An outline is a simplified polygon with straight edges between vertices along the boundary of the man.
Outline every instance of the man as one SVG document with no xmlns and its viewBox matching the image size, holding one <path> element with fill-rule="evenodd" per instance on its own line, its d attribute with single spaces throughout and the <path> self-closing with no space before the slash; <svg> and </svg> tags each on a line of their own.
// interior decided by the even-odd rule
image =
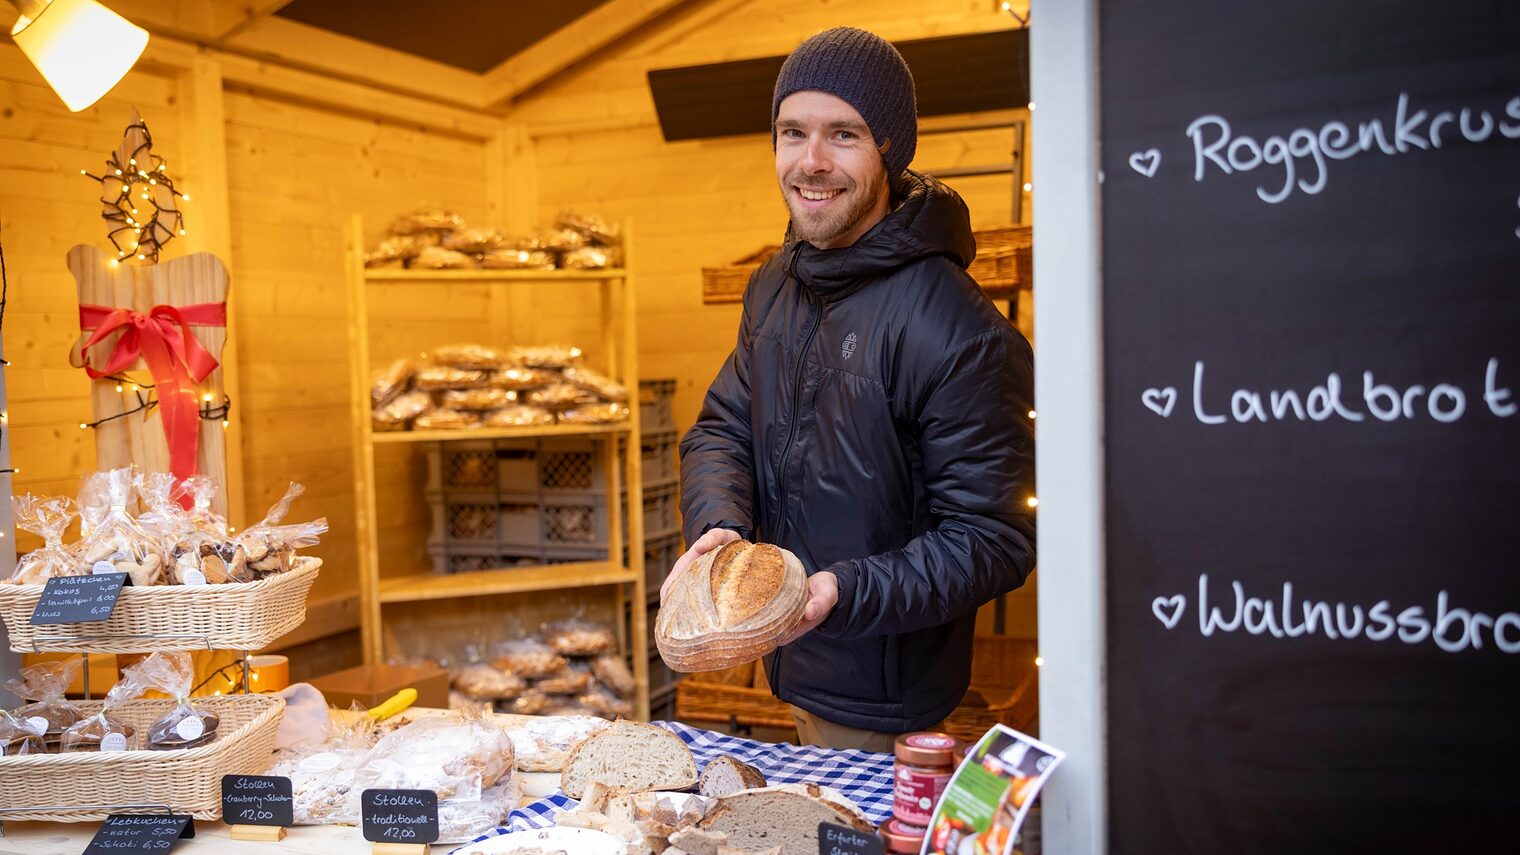
<svg viewBox="0 0 1520 855">
<path fill-rule="evenodd" d="M 863 30 L 839 28 L 808 39 L 785 61 L 773 95 L 773 135 L 778 181 L 792 218 L 784 248 L 756 271 L 746 290 L 737 346 L 710 387 L 698 420 L 681 442 L 683 530 L 692 547 L 671 571 L 679 575 L 698 556 L 738 537 L 773 543 L 795 552 L 811 575 L 803 621 L 763 664 L 775 695 L 791 704 L 803 742 L 890 752 L 895 735 L 940 724 L 968 688 L 974 619 L 978 607 L 1021 585 L 1034 563 L 1032 388 L 1032 349 L 964 272 L 976 252 L 966 206 L 952 189 L 907 169 L 916 148 L 916 110 L 911 72 L 891 44 Z"/>
</svg>

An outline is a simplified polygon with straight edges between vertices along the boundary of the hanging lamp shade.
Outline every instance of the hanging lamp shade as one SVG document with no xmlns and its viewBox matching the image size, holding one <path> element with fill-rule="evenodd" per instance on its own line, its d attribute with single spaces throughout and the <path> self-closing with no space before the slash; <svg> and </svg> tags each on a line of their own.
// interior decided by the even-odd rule
<svg viewBox="0 0 1520 855">
<path fill-rule="evenodd" d="M 148 40 L 148 31 L 135 25 L 93 0 L 23 0 L 17 4 L 21 14 L 11 31 L 12 38 L 72 112 L 83 110 L 99 100 L 124 77 L 144 51 Z"/>
</svg>

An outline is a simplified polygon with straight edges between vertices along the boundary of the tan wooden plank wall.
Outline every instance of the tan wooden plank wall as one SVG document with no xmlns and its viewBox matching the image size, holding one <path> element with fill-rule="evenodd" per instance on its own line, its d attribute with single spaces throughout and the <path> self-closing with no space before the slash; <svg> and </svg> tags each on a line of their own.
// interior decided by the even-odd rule
<svg viewBox="0 0 1520 855">
<path fill-rule="evenodd" d="M 486 217 L 484 144 L 428 133 L 391 122 L 360 119 L 263 95 L 227 92 L 227 136 L 236 301 L 242 339 L 238 354 L 244 373 L 245 467 L 249 513 L 266 507 L 282 493 L 286 479 L 301 480 L 309 489 L 297 508 L 327 515 L 332 529 L 319 551 L 327 562 L 313 598 L 356 592 L 354 515 L 348 407 L 349 390 L 342 224 L 351 213 L 362 213 L 375 241 L 398 212 L 422 204 L 447 204 L 477 223 Z M 385 298 L 371 297 L 384 355 L 413 354 L 449 340 L 478 338 L 484 302 L 481 288 L 450 289 L 448 300 L 418 289 L 384 288 Z M 408 449 L 379 456 L 381 546 L 419 563 L 430 520 L 417 492 L 422 470 L 416 456 Z"/>
<path fill-rule="evenodd" d="M 245 501 L 249 517 L 257 518 L 292 479 L 309 486 L 295 516 L 327 515 L 333 529 L 317 552 L 328 562 L 313 598 L 340 598 L 356 591 L 347 398 L 342 222 L 361 212 L 373 240 L 395 214 L 424 202 L 451 206 L 472 222 L 521 230 L 546 226 L 561 208 L 576 207 L 634 223 L 642 375 L 678 379 L 677 423 L 690 424 L 711 377 L 732 345 L 739 308 L 701 305 L 700 267 L 726 263 L 779 239 L 786 217 L 776 189 L 769 141 L 762 136 L 664 144 L 644 77 L 650 69 L 783 54 L 808 34 L 840 23 L 869 28 L 893 40 L 1003 29 L 1014 24 L 991 0 L 837 0 L 709 0 L 687 4 L 530 92 L 514 104 L 501 139 L 485 140 L 481 129 L 500 125 L 497 115 L 434 111 L 409 122 L 399 115 L 406 102 L 377 87 L 371 101 L 349 97 L 369 90 L 346 79 L 324 93 L 269 94 L 300 75 L 254 72 L 248 60 L 209 55 L 228 70 L 224 102 L 234 310 L 237 314 Z M 133 71 L 105 100 L 81 114 L 69 114 L 13 45 L 0 45 L 0 215 L 11 287 L 5 334 L 17 492 L 72 493 L 94 462 L 93 439 L 77 425 L 89 416 L 88 382 L 65 358 L 77 331 L 74 286 L 62 262 L 71 245 L 105 239 L 93 186 L 77 172 L 100 167 L 135 106 L 143 112 L 172 171 L 186 142 L 177 139 L 188 97 L 171 62 L 188 62 L 190 51 L 167 40 L 154 49 L 162 59 Z M 475 333 L 489 302 L 480 289 L 455 288 L 446 300 L 398 293 L 377 305 L 375 355 L 406 354 Z M 520 338 L 587 344 L 597 335 L 584 286 L 568 285 L 532 299 L 512 299 L 504 328 Z M 381 462 L 381 517 L 387 551 L 420 560 L 428 525 L 424 508 L 404 498 L 421 476 L 417 455 L 387 448 Z M 922 137 L 915 166 L 928 170 L 1007 162 L 1011 131 L 991 130 Z M 955 179 L 979 227 L 1014 220 L 1009 176 Z M 186 183 L 188 229 L 197 228 L 196 187 Z M 165 257 L 185 252 L 177 241 Z"/>
</svg>

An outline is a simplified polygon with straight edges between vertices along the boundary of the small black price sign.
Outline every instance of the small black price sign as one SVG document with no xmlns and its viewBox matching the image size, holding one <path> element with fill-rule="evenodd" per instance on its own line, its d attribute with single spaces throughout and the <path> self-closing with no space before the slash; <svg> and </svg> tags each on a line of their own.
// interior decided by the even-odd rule
<svg viewBox="0 0 1520 855">
<path fill-rule="evenodd" d="M 157 853 L 168 852 L 178 840 L 195 836 L 194 824 L 191 816 L 164 814 L 130 815 L 113 814 L 108 816 L 90 842 L 83 855 L 96 855 L 100 853 Z"/>
<path fill-rule="evenodd" d="M 47 583 L 30 620 L 30 625 L 52 625 L 66 623 L 84 623 L 104 621 L 111 616 L 124 585 L 129 583 L 127 573 L 108 573 L 96 575 L 50 578 Z"/>
<path fill-rule="evenodd" d="M 424 844 L 436 842 L 439 836 L 438 803 L 437 794 L 430 790 L 366 789 L 361 796 L 362 832 L 365 840 L 373 842 Z"/>
<path fill-rule="evenodd" d="M 884 843 L 881 837 L 873 833 L 857 831 L 851 828 L 826 822 L 820 822 L 818 828 L 818 847 L 819 855 L 884 855 Z"/>
<path fill-rule="evenodd" d="M 221 783 L 223 821 L 230 825 L 293 826 L 293 790 L 291 780 L 283 776 L 224 775 Z"/>
</svg>

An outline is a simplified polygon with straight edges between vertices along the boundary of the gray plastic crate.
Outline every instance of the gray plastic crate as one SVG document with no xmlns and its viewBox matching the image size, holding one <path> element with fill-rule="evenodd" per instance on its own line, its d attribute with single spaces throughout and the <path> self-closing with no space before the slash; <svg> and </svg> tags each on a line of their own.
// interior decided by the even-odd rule
<svg viewBox="0 0 1520 855">
<path fill-rule="evenodd" d="M 673 401 L 677 386 L 677 381 L 673 379 L 649 379 L 639 381 L 640 428 L 642 433 L 660 432 L 674 429 Z"/>
<path fill-rule="evenodd" d="M 646 433 L 641 436 L 642 473 L 642 484 L 649 485 L 680 478 L 677 450 L 680 437 L 676 430 Z"/>
<path fill-rule="evenodd" d="M 458 491 L 561 492 L 606 491 L 607 485 L 604 468 L 597 452 L 602 439 L 590 437 L 554 437 L 535 439 L 455 440 L 428 444 L 429 471 L 427 489 L 434 494 Z"/>
<path fill-rule="evenodd" d="M 649 683 L 651 696 L 674 690 L 684 675 L 670 669 L 656 651 L 651 654 L 649 669 Z"/>
<path fill-rule="evenodd" d="M 659 693 L 651 693 L 650 700 L 650 721 L 676 721 L 676 686 L 671 687 Z"/>
<path fill-rule="evenodd" d="M 680 523 L 676 481 L 670 480 L 662 483 L 648 484 L 643 487 L 643 509 L 644 533 L 646 541 L 678 529 Z M 625 492 L 620 506 L 623 510 L 625 523 L 624 532 L 624 542 L 627 537 L 627 509 Z"/>
<path fill-rule="evenodd" d="M 650 603 L 658 605 L 660 588 L 674 564 L 685 550 L 680 531 L 673 531 L 663 535 L 645 539 L 645 576 L 646 594 Z"/>
<path fill-rule="evenodd" d="M 472 546 L 455 543 L 428 546 L 427 552 L 435 573 L 445 574 L 551 564 L 576 563 L 605 559 L 605 552 L 572 547 L 506 550 L 490 546 Z"/>
<path fill-rule="evenodd" d="M 658 609 L 657 604 L 651 604 L 647 606 L 646 640 L 650 658 L 649 667 L 649 690 L 651 698 L 664 692 L 671 691 L 684 675 L 669 668 L 660 656 L 655 640 L 654 628 Z"/>
<path fill-rule="evenodd" d="M 433 520 L 429 546 L 455 544 L 527 549 L 569 546 L 598 547 L 605 553 L 609 530 L 606 496 L 597 493 L 551 494 L 519 494 L 488 492 L 456 492 L 428 496 Z"/>
</svg>

